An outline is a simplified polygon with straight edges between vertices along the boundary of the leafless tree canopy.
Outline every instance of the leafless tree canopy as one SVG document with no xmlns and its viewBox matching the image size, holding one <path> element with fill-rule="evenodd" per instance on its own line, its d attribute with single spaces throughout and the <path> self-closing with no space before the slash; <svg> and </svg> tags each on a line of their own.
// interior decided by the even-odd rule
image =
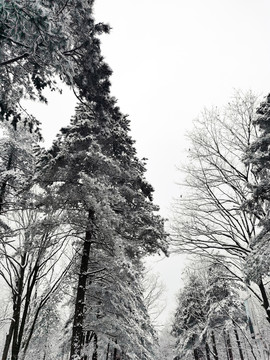
<svg viewBox="0 0 270 360">
<path fill-rule="evenodd" d="M 257 181 L 248 166 L 244 165 L 243 158 L 247 147 L 256 136 L 256 131 L 253 124 L 257 103 L 257 97 L 250 92 L 245 94 L 237 92 L 231 102 L 222 110 L 214 108 L 204 110 L 201 115 L 194 123 L 194 129 L 187 135 L 190 142 L 190 148 L 188 154 L 187 164 L 180 169 L 185 172 L 185 181 L 182 188 L 183 194 L 175 206 L 175 217 L 173 231 L 173 240 L 176 251 L 184 251 L 207 256 L 213 256 L 226 257 L 228 263 L 232 263 L 236 271 L 242 268 L 242 262 L 250 251 L 250 240 L 255 235 L 258 219 L 252 214 L 243 208 L 243 204 L 248 198 L 251 191 L 249 185 Z"/>
</svg>

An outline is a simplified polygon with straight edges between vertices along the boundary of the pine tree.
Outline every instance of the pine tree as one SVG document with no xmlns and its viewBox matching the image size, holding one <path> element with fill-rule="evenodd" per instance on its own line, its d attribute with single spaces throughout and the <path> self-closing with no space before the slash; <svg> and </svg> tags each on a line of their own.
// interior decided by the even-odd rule
<svg viewBox="0 0 270 360">
<path fill-rule="evenodd" d="M 176 339 L 176 351 L 180 358 L 185 354 L 192 354 L 195 350 L 195 358 L 197 355 L 197 350 L 200 345 L 200 335 L 203 331 L 207 320 L 207 313 L 204 306 L 205 304 L 205 288 L 199 277 L 194 274 L 190 274 L 187 282 L 183 289 L 179 292 L 178 299 L 178 304 L 172 329 L 172 334 Z"/>
<path fill-rule="evenodd" d="M 270 318 L 269 301 L 266 289 L 263 282 L 263 278 L 267 275 L 269 275 L 269 235 L 269 183 L 268 178 L 270 165 L 269 158 L 269 120 L 270 96 L 268 95 L 265 101 L 262 102 L 257 110 L 257 117 L 254 123 L 257 127 L 259 131 L 258 136 L 247 149 L 246 156 L 246 164 L 251 167 L 251 172 L 255 174 L 257 181 L 255 184 L 250 184 L 250 186 L 252 193 L 248 200 L 243 204 L 259 221 L 259 232 L 252 240 L 251 245 L 252 251 L 247 258 L 246 267 L 247 280 L 256 282 L 260 289 L 262 296 L 262 300 L 263 306 L 267 314 L 267 318 L 270 323 Z"/>
<path fill-rule="evenodd" d="M 156 252 L 160 249 L 166 250 L 163 220 L 153 213 L 158 209 L 151 202 L 153 189 L 144 178 L 145 167 L 136 157 L 133 142 L 127 133 L 129 127 L 127 118 L 121 115 L 118 108 L 113 107 L 109 113 L 103 109 L 98 114 L 95 109 L 95 117 L 91 111 L 91 107 L 80 105 L 70 126 L 62 130 L 52 149 L 44 157 L 43 162 L 45 174 L 44 187 L 55 187 L 57 194 L 56 198 L 60 208 L 65 209 L 68 224 L 72 227 L 74 234 L 77 238 L 85 237 L 83 244 L 78 246 L 82 251 L 82 255 L 74 320 L 71 357 L 80 356 L 83 340 L 83 327 L 86 296 L 86 288 L 91 255 L 97 251 L 114 252 L 120 242 L 127 257 L 131 260 L 136 258 L 140 259 L 143 255 Z"/>
<path fill-rule="evenodd" d="M 251 279 L 260 282 L 261 276 L 269 274 L 269 264 L 268 257 L 269 253 L 268 244 L 268 212 L 270 196 L 269 195 L 269 184 L 268 177 L 270 166 L 269 150 L 270 116 L 270 96 L 268 96 L 265 101 L 263 101 L 257 111 L 257 118 L 254 123 L 258 127 L 259 133 L 257 139 L 251 143 L 250 147 L 247 149 L 246 162 L 252 166 L 252 172 L 255 173 L 258 180 L 256 184 L 251 185 L 252 189 L 252 196 L 246 203 L 250 210 L 258 218 L 261 231 L 253 240 L 252 245 L 253 251 L 250 257 L 249 263 L 250 267 L 249 274 Z"/>
<path fill-rule="evenodd" d="M 179 357 L 191 354 L 198 360 L 203 352 L 209 358 L 211 351 L 215 359 L 219 359 L 220 355 L 217 345 L 216 334 L 220 332 L 223 328 L 224 336 L 223 348 L 227 349 L 228 355 L 231 360 L 233 356 L 231 346 L 232 340 L 229 334 L 230 330 L 235 328 L 235 323 L 238 326 L 245 326 L 246 320 L 245 312 L 241 301 L 239 297 L 239 284 L 235 284 L 235 280 L 231 280 L 230 273 L 225 270 L 219 263 L 205 262 L 200 261 L 201 267 L 193 272 L 188 273 L 186 283 L 184 287 L 180 292 L 178 298 L 178 304 L 172 329 L 172 333 L 176 338 L 176 350 Z M 239 342 L 237 343 L 239 352 L 243 351 L 238 337 Z"/>
<path fill-rule="evenodd" d="M 145 307 L 143 303 L 143 295 L 141 283 L 142 277 L 142 267 L 140 260 L 130 259 L 125 252 L 125 245 L 119 241 L 115 243 L 116 248 L 113 256 L 103 251 L 95 251 L 95 258 L 90 259 L 90 263 L 89 272 L 93 274 L 89 279 L 89 283 L 86 294 L 85 319 L 85 330 L 96 334 L 97 339 L 99 359 L 105 357 L 105 353 L 109 344 L 109 352 L 113 353 L 115 348 L 128 359 L 142 358 L 147 359 L 153 358 L 153 347 L 155 340 L 155 335 L 152 327 Z"/>
<path fill-rule="evenodd" d="M 2 115 L 9 112 L 12 107 L 16 114 L 14 107 L 18 109 L 18 103 L 24 96 L 45 101 L 42 91 L 47 86 L 55 90 L 55 77 L 58 76 L 66 83 L 73 86 L 83 83 L 89 88 L 93 88 L 94 77 L 92 73 L 92 66 L 98 59 L 95 49 L 99 42 L 95 35 L 109 31 L 109 27 L 103 24 L 95 24 L 93 17 L 93 0 L 72 0 L 68 2 L 61 0 L 56 2 L 49 0 L 30 2 L 26 0 L 13 0 L 6 2 L 2 2 L 0 6 L 0 37 L 1 51 L 0 74 L 1 83 L 0 94 L 0 106 Z"/>
</svg>

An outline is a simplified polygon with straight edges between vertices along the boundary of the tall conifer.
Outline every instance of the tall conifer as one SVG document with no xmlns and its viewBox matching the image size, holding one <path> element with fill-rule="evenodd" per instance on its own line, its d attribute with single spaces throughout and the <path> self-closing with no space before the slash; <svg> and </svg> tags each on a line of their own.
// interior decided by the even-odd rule
<svg viewBox="0 0 270 360">
<path fill-rule="evenodd" d="M 119 239 L 126 255 L 130 260 L 139 259 L 144 255 L 154 253 L 160 250 L 166 251 L 166 246 L 163 220 L 154 212 L 158 209 L 152 202 L 152 188 L 147 182 L 144 177 L 145 168 L 143 163 L 138 160 L 132 139 L 128 135 L 129 126 L 127 118 L 122 115 L 117 107 L 113 106 L 110 112 L 101 105 L 100 109 L 96 103 L 93 108 L 88 102 L 88 106 L 84 105 L 79 106 L 70 126 L 62 130 L 52 148 L 44 157 L 42 175 L 45 187 L 54 187 L 59 207 L 65 209 L 67 216 L 67 221 L 74 229 L 74 235 L 84 239 L 80 252 L 81 260 L 73 330 L 71 357 L 75 359 L 80 356 L 83 343 L 83 328 L 87 281 L 87 275 L 91 253 L 99 248 L 103 251 L 116 252 Z"/>
</svg>

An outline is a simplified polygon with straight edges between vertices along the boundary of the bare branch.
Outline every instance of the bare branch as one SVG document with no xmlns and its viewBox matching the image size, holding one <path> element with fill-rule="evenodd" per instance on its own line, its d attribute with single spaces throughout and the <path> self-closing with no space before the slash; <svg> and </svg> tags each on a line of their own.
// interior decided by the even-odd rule
<svg viewBox="0 0 270 360">
<path fill-rule="evenodd" d="M 27 53 L 27 52 L 23 54 L 12 59 L 7 60 L 0 63 L 0 66 L 5 66 L 13 63 L 28 57 L 30 56 L 30 53 Z"/>
</svg>

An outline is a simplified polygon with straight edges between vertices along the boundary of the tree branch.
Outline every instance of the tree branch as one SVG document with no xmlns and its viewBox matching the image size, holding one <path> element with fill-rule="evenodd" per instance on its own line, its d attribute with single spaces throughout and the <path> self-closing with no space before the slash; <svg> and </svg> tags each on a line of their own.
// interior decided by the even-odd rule
<svg viewBox="0 0 270 360">
<path fill-rule="evenodd" d="M 30 57 L 30 53 L 27 53 L 27 52 L 19 56 L 12 59 L 8 60 L 5 61 L 0 63 L 0 66 L 3 66 L 8 65 L 12 63 L 16 62 L 20 60 L 28 57 L 29 55 Z"/>
</svg>

